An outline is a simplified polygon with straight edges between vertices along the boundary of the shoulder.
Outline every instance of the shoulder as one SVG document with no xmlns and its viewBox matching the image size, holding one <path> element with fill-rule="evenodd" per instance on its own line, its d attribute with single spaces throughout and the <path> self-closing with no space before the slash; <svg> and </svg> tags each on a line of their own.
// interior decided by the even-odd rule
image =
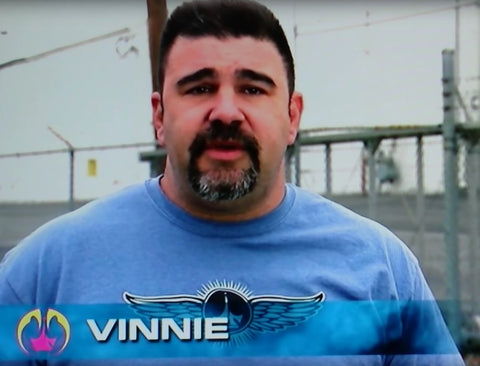
<svg viewBox="0 0 480 366">
<path fill-rule="evenodd" d="M 45 294 L 54 293 L 59 280 L 66 274 L 61 271 L 70 271 L 87 255 L 105 255 L 109 249 L 108 243 L 115 240 L 115 235 L 122 235 L 122 228 L 126 229 L 130 223 L 139 220 L 151 204 L 143 184 L 138 184 L 126 188 L 109 196 L 93 201 L 74 211 L 61 216 L 41 226 L 23 240 L 9 252 L 5 256 L 0 264 L 0 302 L 2 302 L 2 291 L 9 287 L 15 290 L 19 299 L 23 302 L 35 302 L 36 290 L 35 286 L 41 283 Z"/>
<path fill-rule="evenodd" d="M 139 210 L 142 210 L 148 202 L 148 197 L 145 193 L 144 184 L 140 183 L 125 188 L 119 191 L 99 199 L 90 202 L 76 210 L 60 216 L 52 220 L 41 226 L 23 240 L 20 244 L 20 249 L 32 240 L 41 242 L 45 239 L 60 238 L 66 236 L 77 235 L 103 225 L 127 220 Z"/>
<path fill-rule="evenodd" d="M 391 283 L 395 284 L 397 296 L 401 298 L 430 297 L 430 294 L 417 260 L 407 245 L 388 229 L 382 225 L 368 218 L 362 216 L 343 206 L 317 194 L 311 193 L 303 189 L 291 186 L 295 191 L 295 201 L 292 218 L 292 226 L 301 227 L 301 230 L 311 233 L 311 237 L 320 237 L 323 246 L 346 257 L 360 271 L 370 269 L 375 266 L 382 269 L 384 276 L 390 278 Z"/>
<path fill-rule="evenodd" d="M 392 232 L 380 224 L 368 218 L 364 217 L 341 205 L 318 194 L 315 194 L 297 187 L 291 186 L 295 193 L 295 202 L 293 206 L 294 217 L 298 217 L 299 221 L 306 224 L 315 225 L 323 230 L 327 230 L 333 234 L 337 234 L 347 238 L 351 235 L 357 240 L 362 238 L 365 240 L 374 240 L 376 244 L 385 242 L 398 241 Z"/>
</svg>

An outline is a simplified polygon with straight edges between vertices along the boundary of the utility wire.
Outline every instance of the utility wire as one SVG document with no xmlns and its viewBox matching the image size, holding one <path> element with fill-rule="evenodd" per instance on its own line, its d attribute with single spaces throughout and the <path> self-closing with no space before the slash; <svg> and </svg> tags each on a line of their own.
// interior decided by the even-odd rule
<svg viewBox="0 0 480 366">
<path fill-rule="evenodd" d="M 387 23 L 399 21 L 411 18 L 416 17 L 442 12 L 448 11 L 456 8 L 460 8 L 475 5 L 479 5 L 478 1 L 472 1 L 465 3 L 461 3 L 457 5 L 435 9 L 428 10 L 420 12 L 408 14 L 401 16 L 394 17 L 390 18 L 381 19 L 376 21 L 371 21 L 369 20 L 365 22 L 343 26 L 336 27 L 317 30 L 313 29 L 301 31 L 296 32 L 298 36 L 306 35 L 321 34 L 341 31 L 364 27 L 367 27 Z"/>
<path fill-rule="evenodd" d="M 131 32 L 130 28 L 124 28 L 105 34 L 101 35 L 78 42 L 63 46 L 44 52 L 32 56 L 21 58 L 16 59 L 0 64 L 0 70 L 17 65 L 39 60 L 40 59 L 77 47 L 96 42 Z"/>
</svg>

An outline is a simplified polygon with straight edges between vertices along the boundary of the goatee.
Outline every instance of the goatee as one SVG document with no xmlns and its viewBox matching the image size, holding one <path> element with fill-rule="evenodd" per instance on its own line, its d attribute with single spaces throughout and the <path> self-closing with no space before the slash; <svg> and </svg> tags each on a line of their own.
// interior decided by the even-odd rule
<svg viewBox="0 0 480 366">
<path fill-rule="evenodd" d="M 211 202 L 236 200 L 250 193 L 255 187 L 260 170 L 259 155 L 259 145 L 256 139 L 243 133 L 240 129 L 240 122 L 234 122 L 226 124 L 221 121 L 216 120 L 211 122 L 210 127 L 196 136 L 189 149 L 190 155 L 190 159 L 188 169 L 188 176 L 189 182 L 193 190 L 203 199 Z M 235 142 L 247 152 L 251 162 L 251 166 L 245 169 L 237 168 L 219 167 L 210 171 L 203 173 L 198 169 L 198 160 L 210 143 Z"/>
</svg>

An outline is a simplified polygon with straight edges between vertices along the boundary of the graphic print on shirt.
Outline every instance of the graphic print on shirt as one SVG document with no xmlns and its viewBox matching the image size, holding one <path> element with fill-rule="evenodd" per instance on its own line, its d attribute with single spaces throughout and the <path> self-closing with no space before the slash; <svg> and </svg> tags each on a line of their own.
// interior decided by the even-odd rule
<svg viewBox="0 0 480 366">
<path fill-rule="evenodd" d="M 311 296 L 301 297 L 292 297 L 276 295 L 269 295 L 253 296 L 251 291 L 246 286 L 225 281 L 215 281 L 202 286 L 196 295 L 144 296 L 140 296 L 125 292 L 123 296 L 124 300 L 132 306 L 135 311 L 148 318 L 173 318 L 180 325 L 185 318 L 228 318 L 228 327 L 229 341 L 240 342 L 251 339 L 258 333 L 277 332 L 296 326 L 316 314 L 320 309 L 325 298 L 324 292 L 319 292 Z"/>
</svg>

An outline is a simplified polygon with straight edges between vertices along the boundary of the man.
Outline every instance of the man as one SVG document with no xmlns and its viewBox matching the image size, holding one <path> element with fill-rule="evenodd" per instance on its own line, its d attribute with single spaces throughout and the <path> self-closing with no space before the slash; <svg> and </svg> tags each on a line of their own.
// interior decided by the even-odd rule
<svg viewBox="0 0 480 366">
<path fill-rule="evenodd" d="M 294 90 L 293 58 L 281 26 L 268 9 L 250 1 L 214 1 L 188 3 L 176 9 L 168 21 L 161 43 L 160 90 L 152 94 L 153 118 L 159 143 L 167 149 L 168 157 L 164 175 L 90 204 L 39 229 L 7 256 L 0 269 L 0 304 L 23 304 L 39 306 L 127 303 L 144 319 L 152 319 L 151 328 L 142 331 L 152 339 L 155 320 L 171 319 L 159 346 L 167 359 L 149 360 L 152 344 L 142 353 L 127 353 L 140 320 L 127 332 L 115 318 L 107 323 L 89 322 L 89 328 L 105 349 L 116 340 L 109 336 L 118 325 L 119 354 L 131 357 L 127 364 L 386 365 L 455 365 L 462 364 L 417 263 L 404 244 L 386 229 L 325 199 L 285 183 L 284 158 L 286 147 L 295 141 L 303 106 L 302 96 Z M 35 340 L 47 338 L 39 313 L 46 312 L 49 321 L 65 324 L 61 316 L 41 309 L 21 320 L 16 333 L 25 352 L 37 351 L 23 335 L 31 321 L 43 331 Z M 169 336 L 183 340 L 174 343 Z"/>
</svg>

